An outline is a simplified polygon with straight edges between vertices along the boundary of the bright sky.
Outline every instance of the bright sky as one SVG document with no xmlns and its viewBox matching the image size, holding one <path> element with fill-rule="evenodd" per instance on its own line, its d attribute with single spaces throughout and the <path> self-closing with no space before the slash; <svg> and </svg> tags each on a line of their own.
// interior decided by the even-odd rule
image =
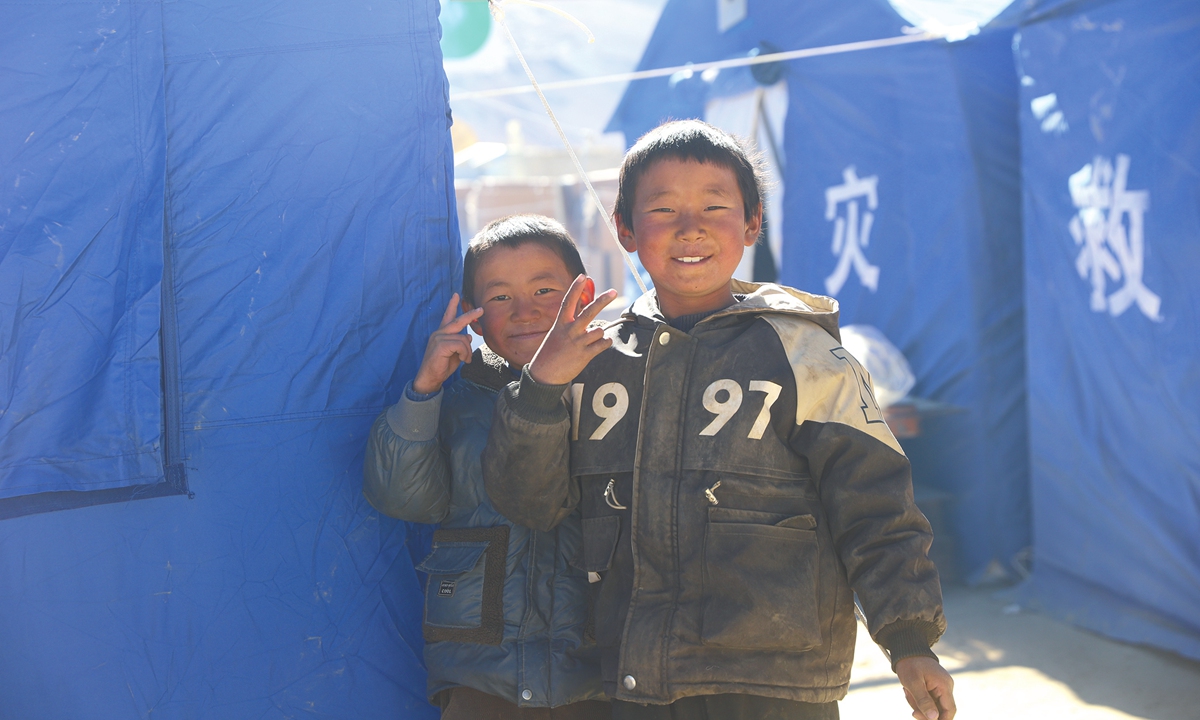
<svg viewBox="0 0 1200 720">
<path fill-rule="evenodd" d="M 564 19 L 546 11 L 517 4 L 509 6 L 510 27 L 540 82 L 622 73 L 634 70 L 667 0 L 548 0 L 547 4 L 564 9 L 586 24 L 597 39 L 589 45 L 584 34 Z M 518 120 L 526 142 L 536 145 L 558 145 L 558 140 L 536 96 L 532 94 L 452 102 L 453 116 L 471 126 L 480 141 L 506 142 L 508 120 Z M 573 144 L 611 144 L 623 150 L 620 135 L 603 136 L 603 128 L 625 89 L 621 83 L 550 93 L 549 99 Z M 443 63 L 453 92 L 525 85 L 527 79 L 502 33 L 494 28 L 481 50 L 463 59 L 448 59 Z M 984 25 L 1012 0 L 890 0 L 897 12 L 912 25 L 935 30 L 967 24 Z M 693 2 L 713 2 L 717 0 L 689 0 Z"/>
</svg>

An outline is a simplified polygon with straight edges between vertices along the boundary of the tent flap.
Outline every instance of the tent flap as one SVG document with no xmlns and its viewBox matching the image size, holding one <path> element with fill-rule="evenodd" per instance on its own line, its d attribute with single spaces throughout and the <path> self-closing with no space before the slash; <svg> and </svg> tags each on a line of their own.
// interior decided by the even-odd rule
<svg viewBox="0 0 1200 720">
<path fill-rule="evenodd" d="M 158 6 L 138 3 L 114 12 L 100 4 L 77 3 L 65 5 L 1 4 L 0 40 L 6 49 L 5 91 L 0 98 L 0 115 L 5 129 L 0 144 L 0 388 L 0 513 L 16 511 L 5 500 L 38 493 L 91 491 L 156 484 L 162 480 L 162 405 L 159 340 L 163 210 L 162 50 Z M 42 496 L 36 504 L 53 508 L 69 496 Z"/>
</svg>

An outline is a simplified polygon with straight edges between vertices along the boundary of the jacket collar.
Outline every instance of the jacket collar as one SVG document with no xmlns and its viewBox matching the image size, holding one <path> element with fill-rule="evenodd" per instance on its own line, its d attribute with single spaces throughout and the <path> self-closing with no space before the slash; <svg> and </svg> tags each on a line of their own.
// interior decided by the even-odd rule
<svg viewBox="0 0 1200 720">
<path fill-rule="evenodd" d="M 462 367 L 461 375 L 463 379 L 485 388 L 497 391 L 501 390 L 509 384 L 514 378 L 509 366 L 505 360 L 489 349 L 485 344 L 473 352 L 471 362 L 466 364 Z"/>
<path fill-rule="evenodd" d="M 839 305 L 836 299 L 821 295 L 817 295 L 772 283 L 757 283 L 745 282 L 734 279 L 730 284 L 734 294 L 746 296 L 743 300 L 715 313 L 701 321 L 698 325 L 720 318 L 746 314 L 782 314 L 799 316 L 818 325 L 840 343 L 840 333 L 838 325 Z M 660 312 L 654 289 L 638 298 L 625 312 L 622 317 L 630 320 L 647 319 L 653 322 L 665 323 L 666 319 Z"/>
</svg>

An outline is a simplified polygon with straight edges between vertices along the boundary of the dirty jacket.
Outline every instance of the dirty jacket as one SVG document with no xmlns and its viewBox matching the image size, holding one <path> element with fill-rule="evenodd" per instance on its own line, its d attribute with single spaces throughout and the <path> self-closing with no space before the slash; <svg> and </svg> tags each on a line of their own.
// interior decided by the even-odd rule
<svg viewBox="0 0 1200 720">
<path fill-rule="evenodd" d="M 405 397 L 376 419 L 370 434 L 364 467 L 364 496 L 383 514 L 413 522 L 442 524 L 433 537 L 432 551 L 417 568 L 428 575 L 423 626 L 429 697 L 456 686 L 470 687 L 525 707 L 558 706 L 589 699 L 603 699 L 595 646 L 589 635 L 586 574 L 568 563 L 580 555 L 580 518 L 568 515 L 552 529 L 540 531 L 514 525 L 494 510 L 483 489 L 479 459 L 488 435 L 496 393 L 513 377 L 503 360 L 486 349 L 474 353 L 472 362 L 463 366 L 462 378 L 432 398 L 418 403 Z"/>
<path fill-rule="evenodd" d="M 913 500 L 909 462 L 884 422 L 863 368 L 839 343 L 836 300 L 770 285 L 733 282 L 743 300 L 698 322 L 689 334 L 667 326 L 652 294 L 641 297 L 606 333 L 614 342 L 568 386 L 541 386 L 526 374 L 501 393 L 483 463 L 487 491 L 497 509 L 518 523 L 546 531 L 582 508 L 584 567 L 598 583 L 596 626 L 605 691 L 619 700 L 662 704 L 693 695 L 741 693 L 818 703 L 840 700 L 848 687 L 856 633 L 853 592 L 858 592 L 872 637 L 899 658 L 926 654 L 945 628 L 937 571 L 927 556 L 932 530 Z"/>
</svg>

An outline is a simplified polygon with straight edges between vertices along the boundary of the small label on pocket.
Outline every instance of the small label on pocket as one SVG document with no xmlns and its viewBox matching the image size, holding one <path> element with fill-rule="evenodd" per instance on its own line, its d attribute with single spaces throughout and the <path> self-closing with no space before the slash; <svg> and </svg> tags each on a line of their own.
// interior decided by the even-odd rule
<svg viewBox="0 0 1200 720">
<path fill-rule="evenodd" d="M 450 580 L 442 580 L 439 585 L 438 594 L 439 597 L 449 597 L 453 596 L 455 589 L 456 581 Z"/>
</svg>

